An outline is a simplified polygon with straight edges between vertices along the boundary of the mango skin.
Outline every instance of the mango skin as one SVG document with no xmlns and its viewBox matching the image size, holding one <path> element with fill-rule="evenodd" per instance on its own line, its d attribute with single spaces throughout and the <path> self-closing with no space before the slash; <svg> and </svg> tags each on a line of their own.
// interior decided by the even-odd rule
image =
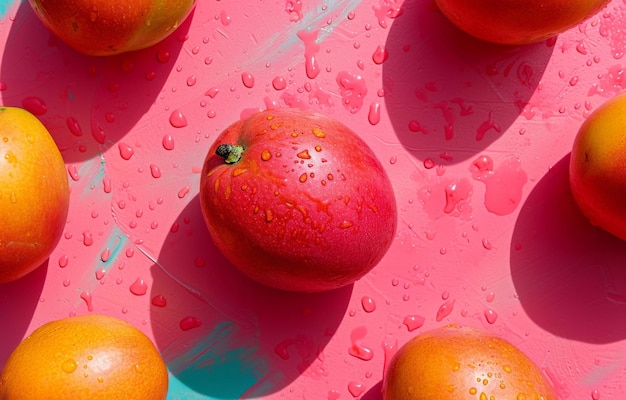
<svg viewBox="0 0 626 400">
<path fill-rule="evenodd" d="M 590 114 L 581 126 L 575 138 L 572 149 L 569 168 L 570 185 L 574 199 L 585 216 L 589 219 L 592 224 L 602 228 L 622 240 L 626 240 L 626 94 L 621 94 L 609 100 Z"/>
<path fill-rule="evenodd" d="M 106 56 L 138 50 L 154 45 L 169 36 L 188 16 L 195 5 L 195 0 L 28 0 L 38 17 L 48 29 L 69 46 L 82 53 L 94 56 Z"/>
<path fill-rule="evenodd" d="M 322 115 L 298 109 L 284 108 L 257 113 L 234 123 L 223 131 L 209 150 L 205 160 L 200 183 L 200 200 L 205 221 L 214 243 L 229 261 L 246 276 L 264 285 L 284 290 L 302 292 L 320 292 L 339 288 L 354 283 L 377 265 L 393 242 L 397 225 L 397 210 L 393 189 L 384 169 L 373 152 L 362 139 L 341 123 Z M 244 149 L 239 161 L 229 164 L 215 152 L 221 144 L 239 145 Z"/>
</svg>

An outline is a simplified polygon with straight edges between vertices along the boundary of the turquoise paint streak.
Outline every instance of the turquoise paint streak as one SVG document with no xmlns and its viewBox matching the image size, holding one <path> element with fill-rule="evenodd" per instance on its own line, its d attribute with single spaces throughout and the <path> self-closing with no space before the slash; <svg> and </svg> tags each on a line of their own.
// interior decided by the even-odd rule
<svg viewBox="0 0 626 400">
<path fill-rule="evenodd" d="M 205 338 L 195 345 L 188 351 L 169 363 L 170 376 L 167 400 L 186 400 L 203 399 L 220 400 L 239 399 L 259 383 L 259 377 L 267 372 L 261 371 L 267 369 L 263 362 L 254 357 L 256 348 L 239 343 L 235 343 L 231 340 L 236 334 L 237 326 L 231 321 L 221 323 Z"/>
<path fill-rule="evenodd" d="M 1 18 L 5 17 L 8 11 L 12 8 L 13 4 L 18 3 L 21 1 L 11 0 L 0 0 L 0 18 Z"/>
<path fill-rule="evenodd" d="M 248 60 L 244 67 L 255 65 L 261 60 L 265 62 L 270 62 L 274 61 L 282 54 L 287 53 L 289 49 L 302 47 L 302 41 L 297 35 L 298 31 L 319 29 L 319 33 L 316 42 L 321 43 L 340 23 L 344 22 L 348 14 L 359 6 L 362 0 L 331 0 L 324 3 L 327 7 L 325 11 L 321 11 L 318 7 L 304 15 L 301 20 L 291 23 L 290 29 L 276 33 L 273 37 L 255 49 L 258 56 Z M 329 26 L 326 22 L 330 15 L 338 14 Z"/>
</svg>

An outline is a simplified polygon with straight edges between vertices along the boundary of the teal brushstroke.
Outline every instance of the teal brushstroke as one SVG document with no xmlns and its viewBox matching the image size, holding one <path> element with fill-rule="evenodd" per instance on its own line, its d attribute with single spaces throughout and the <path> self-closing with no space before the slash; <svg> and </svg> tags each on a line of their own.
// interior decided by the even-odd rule
<svg viewBox="0 0 626 400">
<path fill-rule="evenodd" d="M 253 57 L 243 66 L 258 64 L 259 60 L 267 62 L 271 62 L 281 55 L 285 53 L 290 49 L 302 45 L 301 39 L 297 36 L 297 32 L 303 30 L 320 29 L 316 41 L 319 45 L 337 26 L 344 21 L 348 14 L 356 9 L 360 4 L 362 0 L 330 0 L 325 3 L 326 7 L 325 12 L 318 9 L 309 12 L 303 16 L 301 20 L 291 24 L 289 29 L 275 33 L 271 38 L 267 40 L 256 49 L 259 59 Z M 329 26 L 326 22 L 331 15 L 336 17 L 332 17 L 332 22 Z"/>
<path fill-rule="evenodd" d="M 120 227 L 116 225 L 112 231 L 109 235 L 105 244 L 101 249 L 101 255 L 108 247 L 110 254 L 108 260 L 104 261 L 100 260 L 98 264 L 98 269 L 101 269 L 104 264 L 107 273 L 110 267 L 121 251 L 129 240 L 128 236 L 124 234 Z"/>
<path fill-rule="evenodd" d="M 233 333 L 237 328 L 234 323 L 228 321 L 220 324 L 205 338 L 195 345 L 188 351 L 169 363 L 170 375 L 169 388 L 167 400 L 187 400 L 202 399 L 221 400 L 240 399 L 248 390 L 257 385 L 265 367 L 264 363 L 255 357 L 256 348 L 248 343 L 246 347 L 233 342 Z"/>
<path fill-rule="evenodd" d="M 0 0 L 0 18 L 1 18 L 5 17 L 7 13 L 16 2 L 20 2 L 21 1 L 11 0 Z"/>
</svg>

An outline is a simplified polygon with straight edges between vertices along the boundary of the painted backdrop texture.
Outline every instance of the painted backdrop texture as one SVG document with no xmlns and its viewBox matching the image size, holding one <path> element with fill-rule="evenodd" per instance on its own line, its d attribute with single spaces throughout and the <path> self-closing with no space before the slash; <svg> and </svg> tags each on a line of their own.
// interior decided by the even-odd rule
<svg viewBox="0 0 626 400">
<path fill-rule="evenodd" d="M 71 209 L 62 240 L 46 264 L 20 281 L 0 286 L 0 367 L 20 340 L 42 324 L 53 319 L 89 313 L 104 313 L 126 319 L 152 337 L 171 371 L 169 399 L 379 399 L 384 367 L 397 348 L 424 330 L 451 323 L 481 327 L 509 340 L 536 361 L 562 399 L 618 399 L 626 392 L 626 244 L 591 226 L 577 209 L 568 187 L 567 166 L 574 135 L 589 113 L 626 88 L 625 0 L 615 0 L 591 19 L 550 40 L 522 47 L 504 47 L 479 42 L 453 28 L 428 0 L 289 0 L 199 1 L 193 14 L 165 41 L 142 51 L 106 58 L 93 58 L 76 53 L 49 33 L 36 18 L 27 2 L 0 1 L 0 103 L 29 109 L 47 126 L 62 151 L 71 185 Z M 200 170 L 209 146 L 225 127 L 257 110 L 294 106 L 324 113 L 347 124 L 373 148 L 391 178 L 399 210 L 399 227 L 390 251 L 374 270 L 352 286 L 329 293 L 310 295 L 277 292 L 252 283 L 234 271 L 214 247 L 202 219 L 198 197 Z"/>
</svg>

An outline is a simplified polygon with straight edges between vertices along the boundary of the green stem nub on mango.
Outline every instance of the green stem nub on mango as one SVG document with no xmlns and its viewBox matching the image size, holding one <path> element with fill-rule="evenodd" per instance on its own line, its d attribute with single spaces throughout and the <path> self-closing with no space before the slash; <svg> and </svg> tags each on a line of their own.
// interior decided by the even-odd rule
<svg viewBox="0 0 626 400">
<path fill-rule="evenodd" d="M 220 144 L 216 150 L 216 154 L 224 159 L 226 164 L 233 164 L 238 162 L 241 158 L 244 150 L 243 146 L 238 145 L 224 144 Z"/>
</svg>

